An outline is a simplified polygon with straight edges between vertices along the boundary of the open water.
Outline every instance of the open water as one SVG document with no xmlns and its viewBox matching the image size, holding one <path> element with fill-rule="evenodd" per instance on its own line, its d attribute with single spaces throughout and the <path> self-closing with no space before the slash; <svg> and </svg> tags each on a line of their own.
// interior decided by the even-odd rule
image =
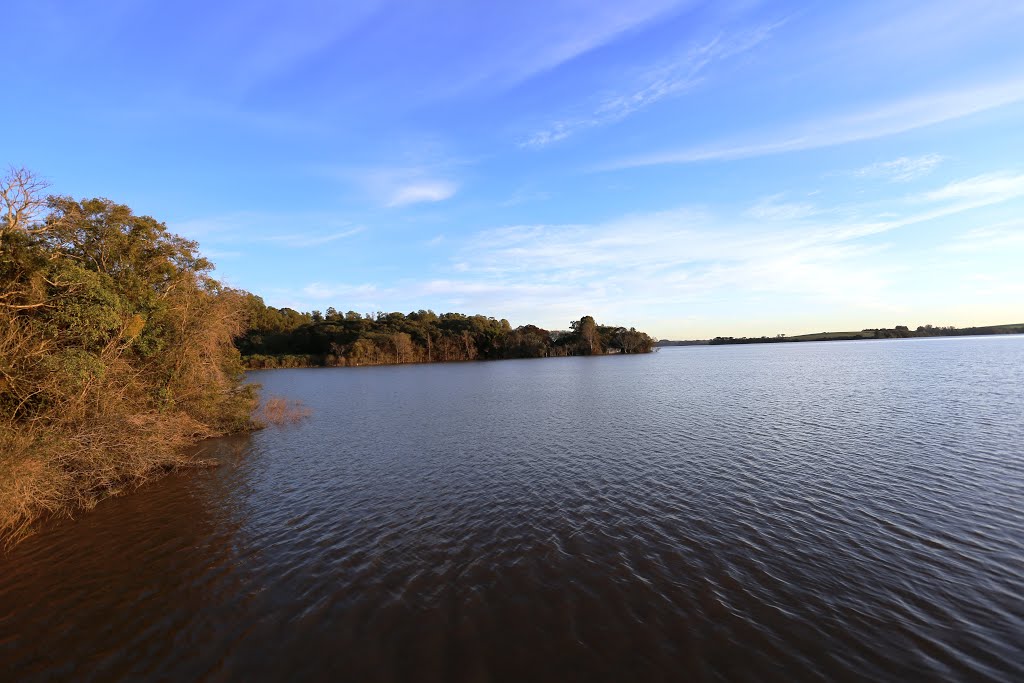
<svg viewBox="0 0 1024 683">
<path fill-rule="evenodd" d="M 7 680 L 357 681 L 1024 680 L 1024 336 L 671 348 L 649 355 L 342 369 L 281 370 L 251 373 L 267 393 L 302 400 L 314 413 L 301 424 L 203 444 L 206 455 L 222 461 L 220 468 L 172 475 L 72 520 L 57 520 L 0 559 L 0 678 Z"/>
</svg>

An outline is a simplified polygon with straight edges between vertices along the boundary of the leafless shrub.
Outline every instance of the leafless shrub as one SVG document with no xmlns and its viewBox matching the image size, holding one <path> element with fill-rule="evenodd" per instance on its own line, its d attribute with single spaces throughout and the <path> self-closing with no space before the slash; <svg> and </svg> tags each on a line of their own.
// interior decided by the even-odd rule
<svg viewBox="0 0 1024 683">
<path fill-rule="evenodd" d="M 312 411 L 299 400 L 290 400 L 280 397 L 269 397 L 258 412 L 257 421 L 264 425 L 283 426 L 297 423 L 311 415 Z"/>
</svg>

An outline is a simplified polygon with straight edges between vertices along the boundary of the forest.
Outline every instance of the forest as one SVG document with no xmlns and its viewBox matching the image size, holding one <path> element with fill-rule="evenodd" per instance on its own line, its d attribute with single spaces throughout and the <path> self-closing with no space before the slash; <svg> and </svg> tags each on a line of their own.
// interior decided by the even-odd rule
<svg viewBox="0 0 1024 683">
<path fill-rule="evenodd" d="M 508 321 L 483 316 L 422 310 L 405 314 L 399 312 L 362 314 L 352 311 L 341 313 L 333 308 L 307 313 L 265 306 L 260 296 L 245 294 L 247 330 L 236 342 L 247 368 L 326 366 L 350 366 L 606 354 L 611 353 L 647 353 L 654 349 L 655 340 L 645 333 L 629 328 L 597 324 L 591 315 L 569 323 L 569 331 L 549 331 L 531 324 L 512 328 Z"/>
<path fill-rule="evenodd" d="M 427 311 L 367 315 L 292 311 L 267 307 L 259 296 L 225 286 L 211 276 L 212 264 L 200 254 L 197 243 L 169 232 L 165 224 L 105 198 L 77 199 L 48 193 L 47 183 L 26 169 L 12 169 L 0 179 L 0 546 L 23 538 L 43 516 L 69 514 L 175 468 L 207 464 L 189 455 L 188 446 L 208 437 L 259 428 L 263 420 L 290 418 L 283 400 L 269 398 L 258 411 L 257 385 L 243 383 L 245 368 L 309 365 L 354 365 L 648 352 L 655 341 L 637 330 L 599 325 L 585 315 L 565 332 L 551 332 L 529 325 L 513 329 L 506 320 Z"/>
</svg>

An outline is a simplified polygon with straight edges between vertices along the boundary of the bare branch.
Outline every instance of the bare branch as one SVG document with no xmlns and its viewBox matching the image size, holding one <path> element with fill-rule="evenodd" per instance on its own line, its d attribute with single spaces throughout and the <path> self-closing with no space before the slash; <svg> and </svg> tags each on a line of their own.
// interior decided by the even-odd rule
<svg viewBox="0 0 1024 683">
<path fill-rule="evenodd" d="M 0 240 L 8 233 L 19 231 L 30 233 L 42 232 L 43 228 L 36 227 L 35 220 L 46 204 L 46 190 L 49 186 L 48 182 L 23 167 L 17 168 L 11 166 L 4 177 L 0 178 Z"/>
</svg>

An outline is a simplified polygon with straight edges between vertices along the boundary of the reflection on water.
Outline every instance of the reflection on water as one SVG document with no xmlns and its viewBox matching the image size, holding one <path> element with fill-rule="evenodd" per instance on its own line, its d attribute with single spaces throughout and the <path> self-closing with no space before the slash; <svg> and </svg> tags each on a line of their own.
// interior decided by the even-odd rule
<svg viewBox="0 0 1024 683">
<path fill-rule="evenodd" d="M 666 349 L 655 355 L 399 367 L 270 371 L 254 376 L 272 393 L 301 399 L 316 411 L 305 424 L 204 444 L 223 466 L 169 477 L 72 521 L 57 521 L 0 560 L 0 669 L 12 680 L 681 680 L 883 680 L 920 679 L 1021 680 L 1024 676 L 1024 337 Z"/>
</svg>

